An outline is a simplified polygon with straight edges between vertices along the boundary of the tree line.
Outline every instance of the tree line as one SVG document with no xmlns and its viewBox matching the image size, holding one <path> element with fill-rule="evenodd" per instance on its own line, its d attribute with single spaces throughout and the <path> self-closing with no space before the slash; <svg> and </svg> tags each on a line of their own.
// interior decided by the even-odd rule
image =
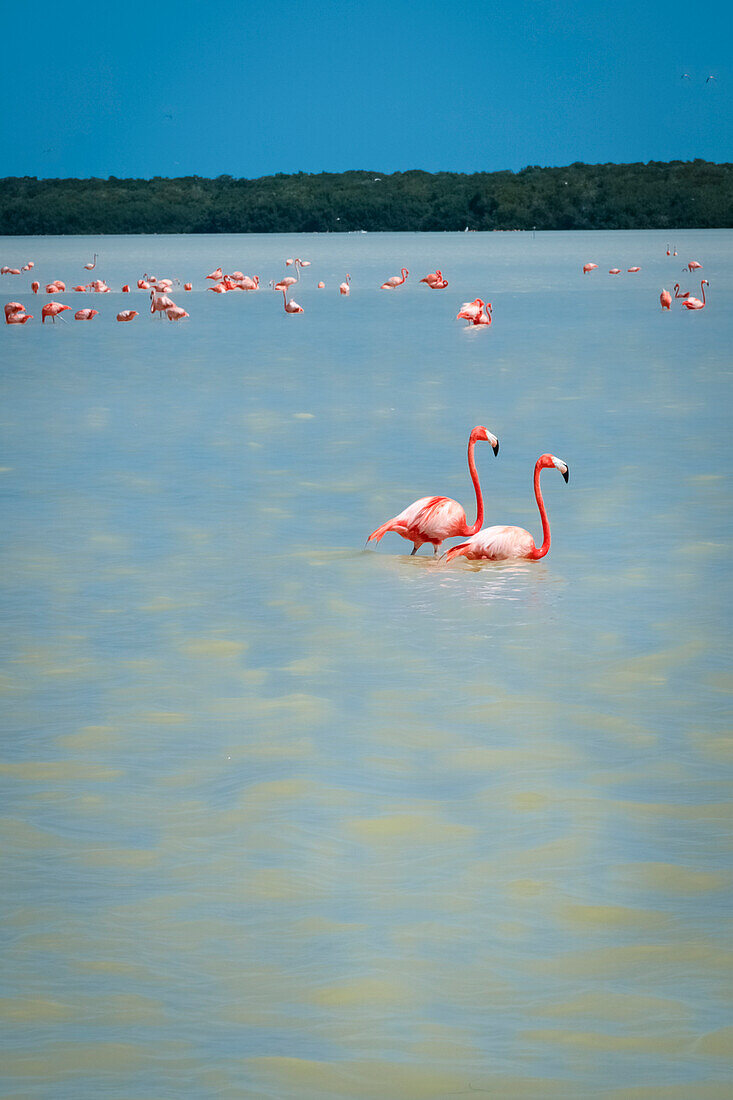
<svg viewBox="0 0 733 1100">
<path fill-rule="evenodd" d="M 562 168 L 527 167 L 519 171 L 464 174 L 415 170 L 384 175 L 376 171 L 281 174 L 249 180 L 229 176 L 138 179 L 44 179 L 17 177 L 0 179 L 0 233 L 4 235 L 70 234 L 231 233 L 389 231 L 521 230 L 659 229 L 731 227 L 733 210 L 733 164 L 684 161 L 591 165 L 578 163 Z"/>
</svg>

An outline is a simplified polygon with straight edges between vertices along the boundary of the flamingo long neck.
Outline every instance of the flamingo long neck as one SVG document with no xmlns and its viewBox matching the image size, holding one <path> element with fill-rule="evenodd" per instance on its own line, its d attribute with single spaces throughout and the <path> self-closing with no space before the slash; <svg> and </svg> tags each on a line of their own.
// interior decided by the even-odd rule
<svg viewBox="0 0 733 1100">
<path fill-rule="evenodd" d="M 282 287 L 283 294 L 284 300 L 284 307 L 287 312 L 287 299 L 286 295 L 287 293 L 287 289 L 286 287 Z"/>
<path fill-rule="evenodd" d="M 543 541 L 541 546 L 532 552 L 531 557 L 534 561 L 546 556 L 550 548 L 551 537 L 549 523 L 540 487 L 540 475 L 542 467 L 538 463 L 535 467 L 534 478 L 534 487 L 535 495 L 541 517 L 543 534 Z"/>
<path fill-rule="evenodd" d="M 701 288 L 703 307 L 705 306 L 705 281 L 704 279 L 701 283 Z"/>
<path fill-rule="evenodd" d="M 477 514 L 475 523 L 471 527 L 467 527 L 465 534 L 471 536 L 477 533 L 482 528 L 484 517 L 484 506 L 481 488 L 474 457 L 475 440 L 473 437 L 469 440 L 468 451 L 468 463 L 470 475 L 473 483 L 476 495 Z"/>
</svg>

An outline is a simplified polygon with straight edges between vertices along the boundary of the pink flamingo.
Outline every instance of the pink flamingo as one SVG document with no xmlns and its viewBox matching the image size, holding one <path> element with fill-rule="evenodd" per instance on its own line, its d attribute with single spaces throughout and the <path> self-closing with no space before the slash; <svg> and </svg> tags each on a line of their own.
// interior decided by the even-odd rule
<svg viewBox="0 0 733 1100">
<path fill-rule="evenodd" d="M 227 293 L 227 288 L 225 283 L 221 282 L 207 289 L 210 291 L 218 293 Z"/>
<path fill-rule="evenodd" d="M 350 294 L 350 274 L 347 273 L 345 277 L 345 281 L 339 285 L 339 294 L 347 296 Z"/>
<path fill-rule="evenodd" d="M 295 265 L 296 275 L 294 282 L 299 281 L 300 269 L 306 266 L 311 266 L 311 261 L 304 261 L 299 258 L 290 258 L 285 261 L 287 266 Z"/>
<path fill-rule="evenodd" d="M 175 304 L 171 298 L 164 294 L 158 294 L 153 290 L 151 290 L 151 297 L 150 310 L 151 314 L 159 313 L 162 319 L 162 314 L 172 307 L 175 307 Z"/>
<path fill-rule="evenodd" d="M 488 441 L 497 456 L 499 448 L 499 440 L 483 426 L 476 426 L 470 434 L 468 445 L 468 465 L 476 496 L 477 514 L 475 523 L 469 527 L 464 509 L 456 500 L 442 496 L 425 497 L 417 500 L 392 519 L 383 524 L 370 534 L 367 540 L 378 543 L 387 531 L 393 531 L 413 544 L 412 555 L 416 554 L 422 544 L 428 542 L 433 545 L 435 556 L 439 553 L 442 543 L 446 538 L 473 535 L 480 529 L 484 516 L 483 498 L 474 458 L 474 449 L 477 441 Z"/>
<path fill-rule="evenodd" d="M 594 263 L 587 263 L 583 265 L 583 274 L 586 274 L 593 270 L 597 269 L 598 265 Z"/>
<path fill-rule="evenodd" d="M 614 268 L 609 270 L 609 274 L 614 274 L 612 275 L 618 274 L 620 273 L 620 269 L 616 268 Z"/>
<path fill-rule="evenodd" d="M 53 323 L 55 323 L 55 317 L 64 311 L 72 309 L 71 307 L 57 302 L 49 302 L 42 307 L 42 324 L 45 323 L 46 317 L 51 317 Z"/>
<path fill-rule="evenodd" d="M 84 269 L 89 270 L 93 270 L 96 266 L 97 258 L 97 254 L 95 253 L 93 258 L 93 262 L 84 265 Z"/>
<path fill-rule="evenodd" d="M 250 277 L 248 276 L 243 276 L 240 282 L 241 290 L 249 291 L 259 290 L 259 276 Z"/>
<path fill-rule="evenodd" d="M 705 286 L 709 286 L 708 280 L 701 280 L 701 286 L 702 300 L 692 297 L 687 298 L 683 303 L 684 307 L 690 310 L 698 310 L 704 308 L 706 303 L 705 298 Z"/>
<path fill-rule="evenodd" d="M 150 283 L 146 279 L 142 278 L 137 280 L 137 286 L 139 289 L 143 289 L 147 290 L 150 289 Z"/>
<path fill-rule="evenodd" d="M 224 276 L 221 267 L 219 267 L 213 272 L 206 276 L 206 279 L 210 279 L 216 281 L 222 280 Z"/>
<path fill-rule="evenodd" d="M 292 314 L 304 312 L 303 308 L 293 300 L 287 301 L 287 288 L 282 286 L 282 290 L 284 299 L 284 306 L 285 312 Z"/>
<path fill-rule="evenodd" d="M 672 295 L 665 289 L 663 289 L 660 295 L 660 301 L 662 310 L 671 310 Z"/>
<path fill-rule="evenodd" d="M 20 313 L 24 312 L 25 307 L 20 302 L 9 302 L 4 306 L 4 310 L 6 321 L 7 322 L 10 315 L 20 312 Z"/>
<path fill-rule="evenodd" d="M 428 284 L 430 288 L 434 290 L 436 289 L 441 290 L 447 288 L 449 284 L 446 279 L 442 278 L 441 280 L 436 282 L 432 282 Z"/>
<path fill-rule="evenodd" d="M 130 292 L 130 288 L 129 284 L 124 284 L 120 290 L 124 293 L 128 293 Z"/>
<path fill-rule="evenodd" d="M 132 320 L 139 315 L 137 311 L 133 310 L 125 310 L 118 313 L 116 318 L 118 322 L 128 322 Z"/>
<path fill-rule="evenodd" d="M 482 312 L 484 304 L 482 299 L 478 298 L 471 302 L 464 302 L 456 316 L 456 319 L 467 319 L 471 325 L 479 318 Z"/>
<path fill-rule="evenodd" d="M 680 292 L 680 284 L 675 284 L 674 291 L 675 289 L 675 299 L 685 299 L 689 298 L 690 291 Z"/>
<path fill-rule="evenodd" d="M 184 291 L 192 291 L 192 283 L 185 283 L 184 286 Z"/>
<path fill-rule="evenodd" d="M 77 311 L 74 315 L 75 320 L 89 320 L 98 315 L 98 311 L 90 308 L 84 308 Z"/>
<path fill-rule="evenodd" d="M 435 270 L 437 271 L 430 273 L 425 277 L 420 280 L 421 283 L 425 283 L 431 285 L 442 281 L 442 273 L 439 268 Z"/>
<path fill-rule="evenodd" d="M 550 528 L 540 488 L 540 474 L 542 469 L 554 467 L 560 471 L 567 484 L 569 477 L 569 468 L 563 461 L 549 454 L 543 454 L 537 461 L 534 472 L 534 490 L 541 517 L 543 533 L 543 544 L 538 548 L 529 532 L 521 528 L 512 526 L 493 526 L 480 531 L 467 541 L 452 548 L 444 555 L 445 560 L 449 561 L 458 556 L 463 556 L 471 560 L 494 560 L 520 559 L 537 560 L 543 558 L 550 550 Z"/>
<path fill-rule="evenodd" d="M 380 287 L 380 289 L 388 289 L 392 290 L 405 282 L 409 273 L 408 269 L 403 267 L 401 270 L 401 276 L 394 276 L 387 279 Z"/>
<path fill-rule="evenodd" d="M 29 261 L 23 266 L 22 271 L 26 271 L 30 270 L 34 268 L 35 264 L 33 261 Z"/>
<path fill-rule="evenodd" d="M 87 287 L 83 285 L 78 285 L 71 288 L 76 292 L 85 292 L 87 289 Z"/>
<path fill-rule="evenodd" d="M 38 281 L 33 281 L 31 284 L 31 288 L 34 294 L 37 294 L 40 288 L 40 285 Z"/>
<path fill-rule="evenodd" d="M 636 267 L 631 267 L 627 269 L 628 274 L 629 273 L 633 273 L 638 272 L 642 269 L 641 268 L 640 266 L 634 266 Z"/>
<path fill-rule="evenodd" d="M 318 290 L 319 289 L 321 289 L 325 288 L 325 284 L 323 281 L 319 281 L 317 285 Z"/>
<path fill-rule="evenodd" d="M 16 311 L 6 316 L 6 324 L 24 324 L 28 321 L 33 319 L 33 315 L 25 313 L 21 311 Z"/>
<path fill-rule="evenodd" d="M 187 311 L 181 307 L 177 306 L 171 306 L 166 310 L 166 314 L 169 320 L 174 321 L 178 321 L 190 317 Z"/>
<path fill-rule="evenodd" d="M 690 261 L 687 266 L 689 272 L 702 268 L 702 264 L 696 261 Z"/>
<path fill-rule="evenodd" d="M 471 323 L 475 326 L 490 326 L 492 323 L 492 303 L 486 303 L 482 311 L 477 318 Z"/>
</svg>

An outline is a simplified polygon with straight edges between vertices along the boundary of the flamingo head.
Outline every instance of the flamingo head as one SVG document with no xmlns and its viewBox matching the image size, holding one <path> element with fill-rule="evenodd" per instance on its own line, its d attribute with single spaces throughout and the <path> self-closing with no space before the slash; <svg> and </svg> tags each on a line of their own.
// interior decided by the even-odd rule
<svg viewBox="0 0 733 1100">
<path fill-rule="evenodd" d="M 490 432 L 483 426 L 476 426 L 471 433 L 471 439 L 477 441 L 485 441 L 490 443 L 492 447 L 495 456 L 498 455 L 499 449 L 499 441 L 497 437 Z"/>
<path fill-rule="evenodd" d="M 569 477 L 569 467 L 564 461 L 550 454 L 544 454 L 538 459 L 537 468 L 548 468 L 555 467 L 560 471 L 566 483 L 568 483 Z"/>
</svg>

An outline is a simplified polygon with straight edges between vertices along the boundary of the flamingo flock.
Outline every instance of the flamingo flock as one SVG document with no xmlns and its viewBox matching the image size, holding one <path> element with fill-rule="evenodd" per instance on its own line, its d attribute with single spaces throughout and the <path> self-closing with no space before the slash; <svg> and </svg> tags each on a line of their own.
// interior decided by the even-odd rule
<svg viewBox="0 0 733 1100">
<path fill-rule="evenodd" d="M 476 519 L 470 524 L 461 503 L 446 496 L 422 496 L 371 532 L 366 542 L 377 544 L 390 532 L 412 543 L 412 556 L 425 544 L 432 546 L 434 559 L 447 563 L 459 558 L 471 561 L 541 560 L 549 553 L 551 539 L 549 521 L 540 486 L 542 470 L 556 468 L 567 484 L 569 477 L 569 464 L 549 453 L 542 453 L 535 463 L 533 486 L 542 529 L 542 541 L 538 546 L 530 532 L 516 526 L 495 525 L 484 528 L 484 501 L 474 453 L 477 442 L 488 442 L 495 456 L 499 451 L 499 438 L 482 425 L 470 432 L 467 455 L 468 467 L 476 498 Z M 159 278 L 146 272 L 136 280 L 136 288 L 149 294 L 149 314 L 173 321 L 188 319 L 190 314 L 173 300 L 174 286 L 182 286 L 178 278 Z M 235 291 L 256 292 L 260 290 L 260 275 L 247 275 L 239 270 L 226 274 L 221 265 L 205 277 L 211 291 L 219 295 Z M 300 281 L 302 271 L 312 265 L 310 261 L 291 256 L 284 264 L 295 272 L 270 281 L 269 287 L 283 295 L 283 312 L 288 315 L 304 314 L 304 308 L 288 296 Z M 470 330 L 491 327 L 493 319 L 492 302 L 478 297 L 462 303 L 455 320 L 465 320 Z M 674 301 L 680 301 L 687 311 L 705 310 L 707 279 L 701 279 L 700 298 L 674 284 L 674 296 L 664 288 L 658 297 L 662 311 L 670 312 Z M 6 325 L 25 325 L 34 318 L 20 301 L 11 301 L 4 306 Z M 73 307 L 53 298 L 41 307 L 41 324 L 50 319 L 53 324 Z M 72 286 L 74 292 L 106 294 L 113 290 L 103 278 Z M 432 290 L 445 290 L 449 285 L 440 267 L 418 280 Z M 379 290 L 394 290 L 406 283 L 410 271 L 402 266 L 399 275 L 390 276 L 379 286 Z M 59 278 L 44 284 L 45 293 L 51 296 L 67 293 L 66 283 Z M 32 271 L 35 263 L 29 260 L 21 267 L 1 266 L 0 274 L 15 276 Z M 84 307 L 73 312 L 74 320 L 90 321 L 101 314 L 96 308 Z M 137 309 L 125 309 L 116 313 L 117 322 L 128 323 L 141 316 Z M 340 297 L 351 295 L 351 275 L 347 273 L 338 288 Z M 699 271 L 703 264 L 693 259 L 682 269 L 688 274 Z M 599 265 L 591 261 L 582 266 L 583 276 L 598 270 Z M 464 540 L 441 554 L 445 540 L 456 538 Z M 95 269 L 100 257 L 95 253 L 91 262 L 82 265 L 87 272 Z M 40 282 L 34 279 L 29 286 L 35 295 L 40 291 Z M 640 273 L 640 264 L 626 268 L 628 274 Z M 609 275 L 622 275 L 621 267 L 611 267 Z M 193 290 L 193 282 L 183 283 L 184 293 Z M 131 294 L 130 283 L 123 284 L 121 293 Z M 667 248 L 667 256 L 677 256 L 677 251 Z M 325 283 L 319 280 L 318 289 L 325 289 Z"/>
</svg>

